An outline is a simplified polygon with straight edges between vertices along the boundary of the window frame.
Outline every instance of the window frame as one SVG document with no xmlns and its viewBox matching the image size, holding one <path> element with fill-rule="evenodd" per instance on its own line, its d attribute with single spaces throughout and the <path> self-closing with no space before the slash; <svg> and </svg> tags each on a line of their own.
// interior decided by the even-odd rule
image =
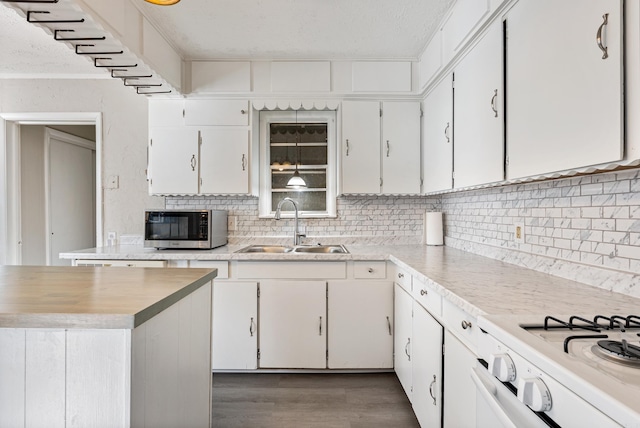
<svg viewBox="0 0 640 428">
<path fill-rule="evenodd" d="M 337 112 L 333 110 L 294 110 L 274 111 L 260 110 L 259 115 L 259 162 L 260 166 L 259 195 L 259 218 L 275 218 L 275 209 L 272 205 L 272 197 L 269 136 L 270 124 L 275 123 L 289 123 L 293 122 L 310 123 L 327 123 L 327 129 L 326 209 L 326 211 L 312 211 L 300 210 L 299 218 L 337 218 L 337 129 L 336 124 Z M 292 218 L 294 215 L 292 211 L 282 211 L 282 218 Z"/>
</svg>

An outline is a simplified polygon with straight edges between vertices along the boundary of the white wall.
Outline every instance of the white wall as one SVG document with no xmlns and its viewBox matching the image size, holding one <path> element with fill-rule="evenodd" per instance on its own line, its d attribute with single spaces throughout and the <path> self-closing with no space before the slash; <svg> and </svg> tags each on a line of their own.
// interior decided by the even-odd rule
<svg viewBox="0 0 640 428">
<path fill-rule="evenodd" d="M 103 189 L 104 217 L 104 240 L 108 231 L 116 231 L 120 234 L 141 234 L 143 229 L 143 212 L 145 208 L 155 208 L 164 207 L 164 198 L 148 196 L 146 177 L 147 118 L 148 110 L 146 97 L 135 94 L 134 88 L 124 87 L 119 80 L 50 80 L 46 79 L 38 80 L 7 79 L 0 81 L 0 113 L 49 112 L 101 112 L 103 123 L 103 172 L 102 183 L 106 186 L 108 176 L 115 175 L 119 176 L 119 187 L 115 189 Z"/>
</svg>

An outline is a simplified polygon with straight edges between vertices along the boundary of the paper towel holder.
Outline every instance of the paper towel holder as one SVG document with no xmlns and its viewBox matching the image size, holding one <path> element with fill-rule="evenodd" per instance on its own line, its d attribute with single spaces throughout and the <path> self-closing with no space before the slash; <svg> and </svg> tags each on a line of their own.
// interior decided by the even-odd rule
<svg viewBox="0 0 640 428">
<path fill-rule="evenodd" d="M 429 211 L 425 213 L 425 244 L 431 246 L 440 246 L 444 245 L 443 217 L 443 213 L 434 211 L 430 212 Z"/>
</svg>

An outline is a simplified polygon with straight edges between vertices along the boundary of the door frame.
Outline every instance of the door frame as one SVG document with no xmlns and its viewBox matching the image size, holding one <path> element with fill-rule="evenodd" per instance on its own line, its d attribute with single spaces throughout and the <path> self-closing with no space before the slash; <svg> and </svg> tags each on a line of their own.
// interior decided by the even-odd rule
<svg viewBox="0 0 640 428">
<path fill-rule="evenodd" d="M 20 134 L 19 125 L 95 125 L 96 177 L 96 246 L 102 246 L 103 228 L 102 158 L 102 112 L 25 112 L 23 113 L 0 113 L 0 244 L 0 260 L 0 264 L 21 264 L 21 244 L 22 236 L 20 192 L 21 188 L 20 177 Z"/>
</svg>

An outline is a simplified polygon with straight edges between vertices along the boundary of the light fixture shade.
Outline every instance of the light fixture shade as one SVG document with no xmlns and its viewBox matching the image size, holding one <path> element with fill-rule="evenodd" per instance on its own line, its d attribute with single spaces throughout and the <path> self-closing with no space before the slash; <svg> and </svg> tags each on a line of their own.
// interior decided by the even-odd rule
<svg viewBox="0 0 640 428">
<path fill-rule="evenodd" d="M 303 178 L 300 176 L 298 171 L 296 170 L 293 175 L 289 180 L 286 185 L 287 188 L 292 188 L 297 189 L 302 188 L 306 188 L 306 184 Z"/>
<path fill-rule="evenodd" d="M 181 0 L 144 0 L 152 4 L 165 6 L 172 5 L 173 5 L 179 2 Z"/>
</svg>

